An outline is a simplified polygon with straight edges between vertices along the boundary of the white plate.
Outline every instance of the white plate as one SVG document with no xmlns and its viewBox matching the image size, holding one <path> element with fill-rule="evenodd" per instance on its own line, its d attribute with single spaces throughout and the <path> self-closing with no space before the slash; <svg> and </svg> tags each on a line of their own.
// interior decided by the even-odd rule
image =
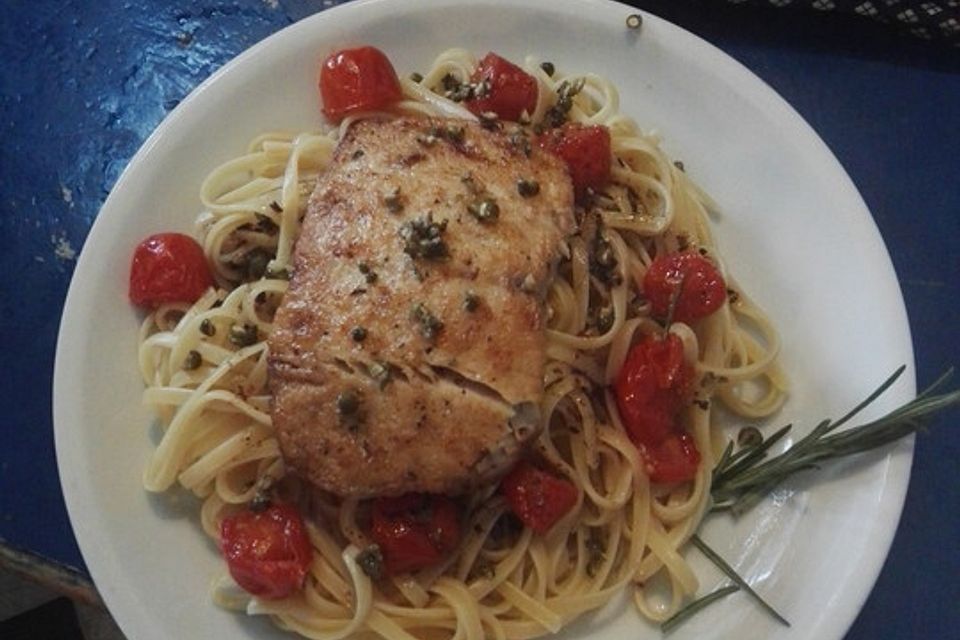
<svg viewBox="0 0 960 640">
<path fill-rule="evenodd" d="M 136 365 L 138 315 L 126 299 L 129 260 L 135 243 L 154 231 L 192 229 L 201 178 L 217 164 L 242 151 L 247 141 L 261 130 L 315 128 L 319 114 L 315 85 L 318 61 L 336 47 L 371 42 L 388 53 L 401 73 L 422 69 L 444 48 L 461 45 L 481 54 L 491 49 L 515 60 L 534 52 L 565 70 L 597 71 L 620 87 L 622 110 L 664 135 L 666 147 L 721 204 L 725 213 L 716 226 L 721 251 L 740 283 L 769 311 L 784 337 L 783 362 L 793 381 L 792 398 L 775 423 L 793 422 L 802 433 L 823 417 L 841 415 L 902 362 L 910 367 L 901 383 L 868 411 L 870 416 L 908 400 L 914 393 L 913 355 L 905 311 L 889 256 L 861 198 L 829 150 L 795 112 L 765 84 L 720 51 L 675 26 L 647 14 L 640 34 L 624 27 L 629 7 L 598 1 L 445 0 L 440 2 L 358 2 L 326 11 L 283 30 L 244 53 L 199 87 L 165 120 L 130 163 L 99 214 L 79 260 L 64 311 L 56 360 L 54 406 L 57 453 L 64 495 L 84 558 L 109 608 L 130 639 L 286 637 L 264 621 L 219 610 L 208 598 L 209 581 L 224 570 L 215 548 L 199 530 L 196 502 L 182 495 L 149 496 L 140 486 L 141 471 L 150 449 L 149 414 L 140 406 L 141 384 Z M 703 535 L 795 623 L 792 629 L 780 628 L 740 593 L 711 608 L 670 636 L 676 640 L 743 637 L 840 639 L 854 618 L 878 574 L 896 526 L 908 480 L 913 445 L 909 441 L 858 462 L 824 471 L 820 482 L 789 486 L 739 522 L 716 518 Z M 604 615 L 573 625 L 565 637 L 658 638 L 660 634 L 629 608 L 612 606 Z M 721 581 L 702 562 L 705 589 Z"/>
</svg>

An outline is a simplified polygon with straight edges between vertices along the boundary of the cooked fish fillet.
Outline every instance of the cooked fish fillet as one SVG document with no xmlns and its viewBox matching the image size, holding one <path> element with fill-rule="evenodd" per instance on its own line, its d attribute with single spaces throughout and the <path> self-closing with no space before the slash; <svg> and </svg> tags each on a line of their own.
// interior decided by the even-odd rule
<svg viewBox="0 0 960 640">
<path fill-rule="evenodd" d="M 525 442 L 538 433 L 545 357 L 544 300 L 561 241 L 573 231 L 573 190 L 562 162 L 531 147 L 524 138 L 460 120 L 409 118 L 385 121 L 365 120 L 353 125 L 340 142 L 332 162 L 315 189 L 296 244 L 291 285 L 277 313 L 269 345 L 273 420 L 286 462 L 293 470 L 325 490 L 344 496 L 394 495 L 410 491 L 458 493 L 507 469 Z"/>
</svg>

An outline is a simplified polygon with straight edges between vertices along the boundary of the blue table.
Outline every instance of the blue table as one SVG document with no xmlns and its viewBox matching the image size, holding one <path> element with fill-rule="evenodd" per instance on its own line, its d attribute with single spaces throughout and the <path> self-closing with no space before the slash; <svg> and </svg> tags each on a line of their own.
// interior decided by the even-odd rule
<svg viewBox="0 0 960 640">
<path fill-rule="evenodd" d="M 335 2 L 239 0 L 232 2 L 166 2 L 105 0 L 95 3 L 69 1 L 11 4 L 0 19 L 0 172 L 0 293 L 0 329 L 7 361 L 0 374 L 6 405 L 0 451 L 0 541 L 85 571 L 64 509 L 54 458 L 51 412 L 51 378 L 60 313 L 77 253 L 112 184 L 146 136 L 190 89 L 237 53 L 284 26 Z M 743 62 L 791 102 L 832 148 L 861 191 L 886 240 L 897 269 L 912 325 L 921 386 L 960 359 L 960 200 L 960 56 L 957 51 L 918 41 L 863 19 L 672 0 L 634 2 L 701 35 Z M 953 428 L 960 417 L 955 410 L 939 419 L 934 430 L 917 441 L 915 466 L 902 523 L 877 586 L 848 636 L 849 640 L 957 637 L 960 624 L 960 484 L 957 480 L 960 437 Z"/>
</svg>

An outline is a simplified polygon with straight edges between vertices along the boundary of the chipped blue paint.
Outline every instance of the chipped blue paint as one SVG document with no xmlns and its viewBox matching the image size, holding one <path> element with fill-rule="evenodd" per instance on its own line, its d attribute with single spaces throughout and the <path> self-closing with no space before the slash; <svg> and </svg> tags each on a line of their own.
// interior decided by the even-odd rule
<svg viewBox="0 0 960 640">
<path fill-rule="evenodd" d="M 17 345 L 0 371 L 0 387 L 30 401 L 20 404 L 10 424 L 4 419 L 0 465 L 0 537 L 78 566 L 82 566 L 62 505 L 53 455 L 50 407 L 52 368 L 59 317 L 75 258 L 104 199 L 136 150 L 170 110 L 204 79 L 244 49 L 285 26 L 335 2 L 167 2 L 103 0 L 99 2 L 7 2 L 0 20 L 0 168 L 2 175 L 0 199 L 0 323 L 6 344 Z"/>
</svg>

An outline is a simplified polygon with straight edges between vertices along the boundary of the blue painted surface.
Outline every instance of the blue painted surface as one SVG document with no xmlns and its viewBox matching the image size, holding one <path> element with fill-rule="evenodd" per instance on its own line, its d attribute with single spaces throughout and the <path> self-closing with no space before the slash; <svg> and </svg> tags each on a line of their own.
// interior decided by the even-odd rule
<svg viewBox="0 0 960 640">
<path fill-rule="evenodd" d="M 142 141 L 190 89 L 239 52 L 273 32 L 334 2 L 239 0 L 235 2 L 167 2 L 103 0 L 92 3 L 69 1 L 8 4 L 0 19 L 0 327 L 6 357 L 0 380 L 7 407 L 0 425 L 0 538 L 68 564 L 83 567 L 62 503 L 53 452 L 51 386 L 56 333 L 74 259 L 105 196 Z M 755 71 L 794 105 L 836 153 L 863 194 L 890 248 L 910 314 L 921 385 L 960 360 L 960 344 L 956 332 L 960 315 L 960 60 L 956 51 L 913 41 L 863 20 L 731 7 L 705 1 L 647 0 L 636 3 L 706 37 Z M 941 418 L 933 432 L 918 439 L 914 472 L 901 526 L 881 578 L 848 639 L 957 638 L 960 594 L 960 482 L 956 481 L 960 442 L 955 426 L 960 416 L 956 411 Z"/>
</svg>

